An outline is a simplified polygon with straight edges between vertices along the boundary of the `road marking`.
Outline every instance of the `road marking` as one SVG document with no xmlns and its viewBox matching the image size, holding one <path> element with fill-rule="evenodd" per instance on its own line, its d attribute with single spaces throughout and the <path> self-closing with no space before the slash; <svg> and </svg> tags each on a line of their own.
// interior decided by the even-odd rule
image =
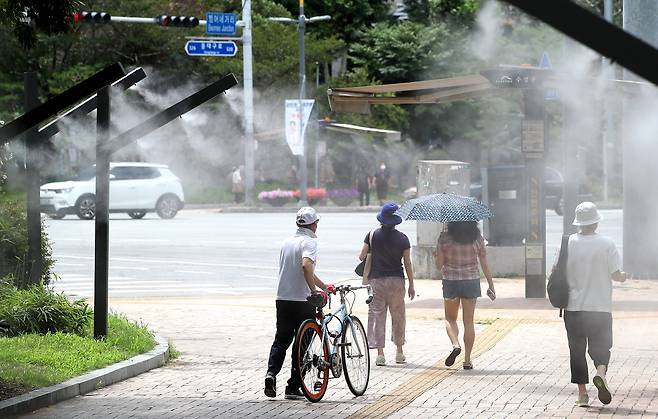
<svg viewBox="0 0 658 419">
<path fill-rule="evenodd" d="M 348 418 L 376 418 L 387 417 L 399 411 L 410 404 L 417 398 L 434 387 L 442 381 L 458 371 L 458 369 L 445 367 L 443 358 L 424 371 L 414 376 L 410 379 L 379 399 L 379 400 L 360 409 Z M 491 349 L 522 321 L 521 319 L 497 319 L 478 336 L 472 352 L 471 358 L 475 358 Z M 456 366 L 463 361 L 463 354 L 455 361 Z"/>
<path fill-rule="evenodd" d="M 244 277 L 254 278 L 263 279 L 275 279 L 277 278 L 273 276 L 261 275 L 249 274 L 245 274 Z"/>
<path fill-rule="evenodd" d="M 153 291 L 157 291 L 167 289 L 178 289 L 182 288 L 195 289 L 200 289 L 225 288 L 229 286 L 227 285 L 214 284 L 211 286 L 204 284 L 182 284 L 180 283 L 176 284 L 175 281 L 170 281 L 168 284 L 162 287 L 154 287 L 155 284 L 146 283 L 128 284 L 109 284 L 109 289 L 121 289 L 144 288 L 151 288 Z M 94 288 L 89 286 L 82 286 L 78 284 L 74 285 L 70 287 L 62 286 L 66 290 L 81 290 Z"/>
<path fill-rule="evenodd" d="M 180 270 L 176 270 L 175 273 L 182 273 L 197 274 L 210 275 L 215 274 L 215 272 L 203 271 L 196 271 Z"/>
<path fill-rule="evenodd" d="M 132 267 L 114 266 L 110 266 L 109 269 L 124 270 L 134 270 L 145 271 L 149 270 L 149 268 L 139 267 Z"/>
<path fill-rule="evenodd" d="M 55 262 L 55 265 L 58 266 L 88 266 L 84 264 L 69 263 L 61 262 Z"/>
<path fill-rule="evenodd" d="M 171 260 L 148 259 L 124 258 L 111 257 L 110 261 L 132 262 L 141 263 L 173 264 L 178 264 L 182 265 L 195 266 L 220 267 L 228 267 L 252 269 L 274 269 L 279 270 L 278 266 L 253 265 L 243 264 L 226 264 L 218 263 L 194 262 Z M 87 256 L 59 255 L 55 255 L 52 257 L 59 258 L 93 260 L 95 257 Z"/>
</svg>

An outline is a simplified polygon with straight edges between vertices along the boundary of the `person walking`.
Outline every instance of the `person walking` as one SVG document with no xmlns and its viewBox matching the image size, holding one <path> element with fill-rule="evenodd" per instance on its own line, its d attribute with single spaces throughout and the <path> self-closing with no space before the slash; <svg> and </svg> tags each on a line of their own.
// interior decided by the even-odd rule
<svg viewBox="0 0 658 419">
<path fill-rule="evenodd" d="M 468 370 L 473 368 L 471 354 L 475 339 L 474 315 L 477 299 L 481 295 L 479 263 L 488 283 L 487 294 L 491 300 L 495 300 L 495 289 L 486 255 L 485 243 L 476 221 L 456 221 L 447 223 L 447 229 L 440 234 L 435 254 L 436 267 L 442 274 L 442 285 L 443 291 L 446 332 L 452 344 L 452 349 L 445 361 L 445 366 L 452 366 L 461 351 L 459 340 L 459 329 L 457 321 L 460 305 L 461 305 L 464 330 L 463 338 L 465 350 L 463 368 Z"/>
<path fill-rule="evenodd" d="M 318 255 L 318 247 L 316 233 L 320 217 L 312 207 L 303 207 L 297 212 L 296 219 L 297 231 L 293 236 L 285 240 L 280 250 L 279 281 L 276 302 L 276 334 L 270 351 L 266 376 L 264 394 L 269 397 L 276 397 L 276 376 L 280 371 L 285 359 L 286 351 L 296 336 L 297 330 L 306 319 L 311 319 L 315 317 L 315 307 L 308 302 L 307 298 L 313 293 L 319 292 L 318 287 L 326 293 L 327 287 L 315 274 L 315 267 Z M 295 350 L 293 351 L 291 373 L 285 389 L 285 399 L 291 399 L 303 398 Z"/>
<path fill-rule="evenodd" d="M 385 163 L 381 162 L 379 169 L 375 175 L 375 185 L 378 198 L 380 202 L 380 205 L 384 205 L 384 201 L 386 200 L 388 191 L 390 177 L 390 173 Z"/>
<path fill-rule="evenodd" d="M 361 261 L 365 260 L 370 251 L 372 259 L 369 280 L 373 294 L 373 301 L 369 304 L 368 321 L 368 340 L 370 349 L 377 349 L 376 365 L 381 366 L 386 364 L 384 352 L 387 315 L 387 310 L 390 311 L 392 327 L 391 341 L 397 346 L 395 362 L 401 364 L 405 362 L 406 358 L 403 352 L 403 346 L 405 342 L 406 315 L 405 310 L 405 278 L 402 265 L 403 261 L 409 283 L 407 294 L 412 301 L 415 296 L 413 268 L 410 255 L 410 242 L 406 235 L 394 227 L 402 222 L 401 216 L 393 214 L 400 208 L 394 203 L 386 203 L 377 215 L 377 220 L 381 223 L 381 227 L 367 234 L 359 257 Z"/>
<path fill-rule="evenodd" d="M 232 192 L 234 195 L 234 203 L 238 203 L 242 202 L 244 194 L 244 183 L 240 171 L 241 167 L 234 167 L 232 173 Z"/>
<path fill-rule="evenodd" d="M 564 319 L 570 354 L 571 383 L 577 384 L 578 392 L 577 405 L 583 407 L 590 405 L 586 385 L 589 381 L 586 354 L 587 348 L 596 368 L 596 374 L 593 378 L 593 383 L 598 391 L 598 399 L 604 404 L 609 404 L 612 398 L 606 379 L 606 375 L 610 359 L 612 344 L 612 281 L 624 282 L 629 276 L 621 270 L 621 258 L 613 241 L 609 238 L 595 233 L 602 218 L 595 204 L 588 202 L 583 202 L 576 207 L 573 225 L 578 226 L 579 232 L 570 236 L 568 243 L 567 272 L 567 280 L 569 291 L 568 303 L 564 313 Z"/>
</svg>

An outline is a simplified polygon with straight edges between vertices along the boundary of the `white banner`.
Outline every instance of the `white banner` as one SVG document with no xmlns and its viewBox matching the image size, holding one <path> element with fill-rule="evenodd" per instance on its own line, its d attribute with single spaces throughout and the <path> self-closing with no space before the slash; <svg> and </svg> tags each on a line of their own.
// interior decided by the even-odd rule
<svg viewBox="0 0 658 419">
<path fill-rule="evenodd" d="M 312 109 L 314 104 L 314 100 L 285 100 L 285 126 L 286 140 L 291 150 L 294 155 L 304 155 L 304 135 Z M 300 101 L 302 105 L 302 110 L 300 113 Z"/>
</svg>

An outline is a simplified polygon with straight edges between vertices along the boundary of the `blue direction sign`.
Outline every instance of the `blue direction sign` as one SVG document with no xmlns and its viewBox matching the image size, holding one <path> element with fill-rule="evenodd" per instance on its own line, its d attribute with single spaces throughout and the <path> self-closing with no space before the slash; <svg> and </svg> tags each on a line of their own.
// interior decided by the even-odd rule
<svg viewBox="0 0 658 419">
<path fill-rule="evenodd" d="M 236 31 L 237 17 L 235 13 L 208 12 L 206 15 L 206 33 L 216 35 L 235 35 Z"/>
<path fill-rule="evenodd" d="M 236 55 L 238 49 L 236 43 L 232 41 L 218 41 L 209 40 L 205 41 L 188 41 L 185 46 L 186 53 L 191 56 L 213 56 L 232 57 Z"/>
</svg>

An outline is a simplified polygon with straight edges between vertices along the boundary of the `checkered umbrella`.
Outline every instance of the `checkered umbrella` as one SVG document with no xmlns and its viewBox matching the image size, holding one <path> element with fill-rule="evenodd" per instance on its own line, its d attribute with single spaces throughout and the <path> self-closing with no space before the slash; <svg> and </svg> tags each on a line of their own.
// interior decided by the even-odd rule
<svg viewBox="0 0 658 419">
<path fill-rule="evenodd" d="M 404 219 L 411 220 L 423 220 L 440 222 L 463 221 L 478 221 L 487 218 L 493 217 L 493 214 L 487 206 L 473 198 L 449 193 L 438 193 L 409 200 L 403 203 L 401 207 L 394 213 Z"/>
</svg>

